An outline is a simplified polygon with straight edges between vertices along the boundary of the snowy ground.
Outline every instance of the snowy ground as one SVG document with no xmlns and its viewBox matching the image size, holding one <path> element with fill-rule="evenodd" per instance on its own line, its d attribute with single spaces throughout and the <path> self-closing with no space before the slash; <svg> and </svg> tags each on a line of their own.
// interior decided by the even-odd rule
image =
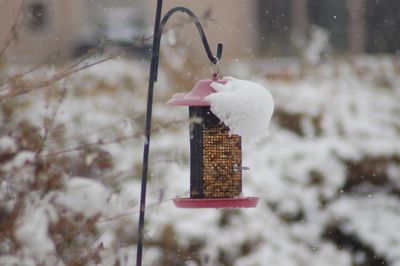
<svg viewBox="0 0 400 266">
<path fill-rule="evenodd" d="M 281 266 L 314 265 L 400 265 L 400 137 L 400 68 L 389 58 L 365 58 L 352 62 L 337 61 L 288 73 L 280 73 L 279 78 L 272 78 L 260 68 L 241 62 L 226 68 L 225 74 L 258 82 L 270 90 L 275 102 L 275 111 L 267 138 L 257 144 L 243 143 L 244 165 L 250 167 L 243 178 L 245 196 L 260 196 L 259 206 L 254 209 L 222 210 L 192 210 L 175 208 L 170 200 L 177 195 L 187 195 L 189 187 L 189 139 L 186 108 L 166 106 L 165 100 L 176 91 L 166 89 L 176 87 L 175 81 L 161 74 L 157 87 L 161 96 L 156 98 L 151 149 L 151 163 L 145 236 L 144 265 L 277 265 Z M 143 139 L 143 127 L 147 81 L 147 63 L 112 60 L 72 75 L 44 89 L 8 99 L 1 103 L 0 160 L 0 265 L 96 265 L 135 265 L 136 237 Z M 36 80 L 53 72 L 47 70 L 28 74 L 24 79 Z M 0 96 L 8 93 L 3 85 Z M 15 77 L 15 72 L 9 70 L 7 75 Z"/>
</svg>

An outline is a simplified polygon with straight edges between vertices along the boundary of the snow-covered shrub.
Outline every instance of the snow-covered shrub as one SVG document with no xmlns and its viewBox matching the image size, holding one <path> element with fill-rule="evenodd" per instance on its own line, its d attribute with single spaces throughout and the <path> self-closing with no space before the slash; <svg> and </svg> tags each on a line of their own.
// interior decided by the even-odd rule
<svg viewBox="0 0 400 266">
<path fill-rule="evenodd" d="M 17 68 L 17 74 L 5 71 L 1 74 L 3 85 L 0 117 L 2 121 L 0 134 L 0 265 L 96 265 L 106 261 L 110 265 L 117 263 L 126 263 L 129 258 L 123 248 L 134 244 L 135 235 L 131 229 L 127 230 L 127 224 L 134 227 L 135 222 L 128 213 L 132 213 L 136 205 L 134 196 L 118 183 L 118 175 L 126 179 L 126 174 L 115 170 L 115 158 L 104 146 L 114 144 L 119 147 L 121 142 L 140 137 L 132 133 L 133 121 L 124 115 L 124 120 L 118 117 L 118 109 L 107 106 L 107 100 L 111 100 L 120 88 L 126 94 L 134 93 L 130 76 L 120 72 L 98 78 L 89 71 L 62 78 L 60 82 L 52 79 L 57 74 L 56 70 L 40 69 L 29 74 L 20 75 L 18 84 L 13 81 L 21 70 Z M 101 258 L 103 253 L 110 253 L 105 259 Z M 48 81 L 47 86 L 39 86 L 44 81 Z M 87 100 L 96 96 L 96 101 Z M 113 218 L 123 215 L 118 220 Z"/>
<path fill-rule="evenodd" d="M 397 233 L 400 178 L 400 105 L 399 70 L 392 60 L 369 58 L 352 63 L 344 62 L 325 63 L 301 76 L 272 81 L 262 69 L 242 62 L 240 67 L 232 67 L 228 74 L 260 83 L 271 91 L 276 107 L 268 138 L 254 145 L 243 142 L 244 165 L 251 168 L 243 177 L 244 195 L 261 197 L 258 208 L 246 210 L 184 210 L 175 208 L 170 200 L 177 195 L 189 194 L 189 134 L 186 108 L 166 107 L 163 100 L 177 91 L 168 89 L 190 90 L 196 81 L 181 83 L 181 72 L 175 76 L 165 63 L 160 71 L 154 114 L 145 234 L 144 265 L 372 265 L 376 263 L 399 265 L 400 238 Z M 143 127 L 148 66 L 146 62 L 112 60 L 59 79 L 50 79 L 61 72 L 57 69 L 41 69 L 22 75 L 26 71 L 19 69 L 5 69 L 1 72 L 0 107 L 0 265 L 135 265 L 136 237 L 143 139 Z M 185 71 L 192 71 L 186 64 Z"/>
</svg>

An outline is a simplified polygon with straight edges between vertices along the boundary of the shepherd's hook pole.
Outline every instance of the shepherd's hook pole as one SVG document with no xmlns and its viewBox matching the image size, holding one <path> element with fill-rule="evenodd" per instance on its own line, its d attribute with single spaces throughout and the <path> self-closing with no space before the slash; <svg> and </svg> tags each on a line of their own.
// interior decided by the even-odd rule
<svg viewBox="0 0 400 266">
<path fill-rule="evenodd" d="M 145 140 L 143 154 L 142 176 L 141 185 L 140 207 L 139 212 L 138 234 L 137 247 L 137 256 L 136 265 L 141 266 L 142 264 L 143 243 L 144 235 L 144 223 L 146 204 L 146 196 L 148 171 L 149 155 L 151 131 L 152 105 L 153 105 L 153 94 L 154 84 L 157 80 L 158 65 L 160 44 L 161 39 L 165 24 L 171 16 L 173 14 L 178 11 L 188 14 L 192 19 L 196 26 L 204 46 L 207 56 L 212 64 L 216 64 L 218 60 L 216 58 L 221 59 L 223 46 L 221 43 L 218 44 L 216 56 L 213 55 L 211 51 L 203 29 L 198 19 L 192 11 L 184 7 L 176 7 L 167 12 L 161 22 L 162 4 L 162 0 L 157 0 L 157 5 L 154 29 L 153 40 L 151 55 L 151 61 L 149 77 L 147 105 L 145 131 Z"/>
<path fill-rule="evenodd" d="M 158 54 L 157 47 L 157 39 L 161 34 L 160 29 L 160 25 L 162 6 L 162 0 L 158 0 L 157 3 L 156 15 L 153 36 L 153 42 L 151 54 L 152 55 L 151 62 L 149 77 L 148 89 L 147 108 L 146 114 L 145 135 L 145 140 L 143 154 L 142 176 L 141 187 L 140 207 L 139 214 L 138 232 L 137 251 L 137 256 L 136 265 L 141 266 L 142 264 L 143 243 L 144 233 L 144 221 L 145 215 L 146 197 L 148 166 L 149 155 L 150 139 L 151 128 L 152 106 L 153 99 L 154 77 L 155 68 L 157 67 Z"/>
</svg>

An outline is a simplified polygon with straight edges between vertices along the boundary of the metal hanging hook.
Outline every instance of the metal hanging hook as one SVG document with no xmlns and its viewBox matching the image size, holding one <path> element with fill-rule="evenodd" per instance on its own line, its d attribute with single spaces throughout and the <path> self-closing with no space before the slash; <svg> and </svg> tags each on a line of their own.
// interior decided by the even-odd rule
<svg viewBox="0 0 400 266">
<path fill-rule="evenodd" d="M 210 72 L 213 80 L 214 80 L 218 79 L 218 75 L 220 71 L 220 62 L 218 58 L 219 57 L 214 56 L 215 62 L 212 61 L 210 64 Z"/>
<path fill-rule="evenodd" d="M 218 43 L 217 48 L 216 56 L 214 56 L 210 48 L 209 44 L 202 26 L 197 16 L 189 9 L 185 7 L 179 6 L 180 7 L 175 7 L 168 11 L 161 20 L 159 32 L 156 36 L 155 34 L 153 40 L 156 44 L 155 49 L 153 52 L 153 57 L 155 57 L 155 68 L 153 69 L 154 81 L 157 81 L 158 72 L 159 50 L 162 35 L 164 31 L 164 28 L 169 18 L 175 13 L 179 11 L 188 14 L 191 18 L 195 25 L 197 29 L 201 39 L 207 56 L 211 63 L 217 64 L 217 60 L 221 60 L 223 48 L 223 43 Z"/>
</svg>

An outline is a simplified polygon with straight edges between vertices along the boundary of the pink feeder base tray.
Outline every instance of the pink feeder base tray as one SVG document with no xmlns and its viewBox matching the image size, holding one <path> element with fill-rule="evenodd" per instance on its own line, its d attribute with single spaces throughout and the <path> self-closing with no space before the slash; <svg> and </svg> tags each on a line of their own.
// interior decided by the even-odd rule
<svg viewBox="0 0 400 266">
<path fill-rule="evenodd" d="M 179 208 L 252 208 L 256 207 L 259 200 L 259 197 L 242 197 L 238 198 L 204 198 L 200 199 L 196 198 L 177 198 L 173 199 L 174 205 Z"/>
</svg>

